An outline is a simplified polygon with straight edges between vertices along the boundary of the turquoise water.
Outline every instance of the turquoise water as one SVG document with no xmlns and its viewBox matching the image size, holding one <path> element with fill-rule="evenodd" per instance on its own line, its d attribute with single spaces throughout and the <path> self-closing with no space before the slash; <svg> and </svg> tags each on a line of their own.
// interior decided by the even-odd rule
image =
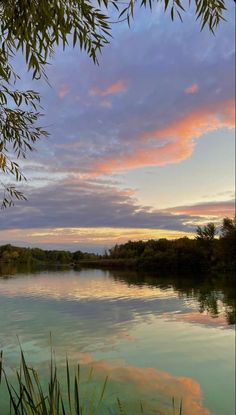
<svg viewBox="0 0 236 415">
<path fill-rule="evenodd" d="M 49 335 L 51 331 L 58 365 L 63 366 L 67 352 L 72 366 L 79 361 L 85 373 L 93 366 L 93 384 L 99 388 L 106 375 L 110 378 L 106 399 L 107 404 L 113 405 L 118 395 L 124 403 L 128 414 L 135 414 L 132 404 L 141 400 L 147 414 L 174 414 L 170 404 L 173 396 L 178 403 L 183 398 L 184 415 L 234 415 L 234 360 L 234 347 L 235 335 L 233 323 L 235 308 L 234 288 L 229 284 L 224 282 L 207 284 L 189 277 L 181 278 L 144 276 L 131 272 L 111 272 L 99 270 L 55 270 L 12 274 L 6 273 L 0 279 L 0 347 L 4 352 L 5 360 L 10 372 L 15 369 L 19 361 L 19 348 L 18 337 L 29 362 L 45 373 L 50 355 L 49 344 Z M 6 414 L 7 408 L 6 396 L 3 392 L 0 396 L 0 414 Z"/>
</svg>

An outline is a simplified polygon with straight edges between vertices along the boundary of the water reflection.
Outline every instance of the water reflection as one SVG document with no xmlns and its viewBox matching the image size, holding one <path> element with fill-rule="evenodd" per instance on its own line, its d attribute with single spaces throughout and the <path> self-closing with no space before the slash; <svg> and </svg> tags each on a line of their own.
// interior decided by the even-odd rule
<svg viewBox="0 0 236 415">
<path fill-rule="evenodd" d="M 213 318 L 219 317 L 223 314 L 228 324 L 231 325 L 235 324 L 236 297 L 235 286 L 235 276 L 227 274 L 219 275 L 211 275 L 203 276 L 194 274 L 190 275 L 165 275 L 165 276 L 141 273 L 129 272 L 125 272 L 121 273 L 113 270 L 113 278 L 124 281 L 130 285 L 134 285 L 156 287 L 165 291 L 171 288 L 176 293 L 183 298 L 189 299 L 193 298 L 197 301 L 199 305 L 198 309 L 200 313 L 206 312 L 208 314 Z"/>
<path fill-rule="evenodd" d="M 93 364 L 98 378 L 108 374 L 115 385 L 112 391 L 120 394 L 130 405 L 135 396 L 140 396 L 148 402 L 149 414 L 154 408 L 154 394 L 165 396 L 166 409 L 171 396 L 184 397 L 185 415 L 207 415 L 211 413 L 215 415 L 232 415 L 233 401 L 234 373 L 232 365 L 234 357 L 234 331 L 230 329 L 235 321 L 235 300 L 232 280 L 227 276 L 203 278 L 190 276 L 158 276 L 128 272 L 92 270 L 52 270 L 22 269 L 18 271 L 9 267 L 1 270 L 0 287 L 0 345 L 4 348 L 9 364 L 14 366 L 17 359 L 18 351 L 16 335 L 20 337 L 24 350 L 29 352 L 32 363 L 43 367 L 47 365 L 48 357 L 49 331 L 53 333 L 54 344 L 56 345 L 58 363 L 63 364 L 66 351 L 74 362 L 79 360 L 84 366 Z"/>
<path fill-rule="evenodd" d="M 94 361 L 90 354 L 81 354 L 80 357 L 81 362 L 92 366 L 98 375 L 104 375 L 105 372 L 113 381 L 124 383 L 128 385 L 132 384 L 135 388 L 135 392 L 139 394 L 139 400 L 144 393 L 153 397 L 159 396 L 158 403 L 158 409 L 162 408 L 165 413 L 165 414 L 174 412 L 169 400 L 163 401 L 163 396 L 168 396 L 177 397 L 180 405 L 181 397 L 183 397 L 184 404 L 184 415 L 210 415 L 210 411 L 203 406 L 202 399 L 202 392 L 199 384 L 191 378 L 174 376 L 167 372 L 154 368 L 143 368 L 132 365 L 128 365 L 121 361 L 112 361 L 104 360 Z M 160 415 L 164 413 L 164 412 L 154 412 Z M 162 394 L 162 402 L 160 397 Z"/>
<path fill-rule="evenodd" d="M 172 298 L 176 297 L 196 300 L 199 305 L 198 309 L 201 314 L 205 312 L 213 318 L 225 316 L 226 320 L 229 325 L 235 324 L 235 320 L 236 298 L 234 284 L 234 276 L 224 275 L 204 278 L 198 275 L 179 276 L 173 275 L 164 275 L 166 276 L 140 273 L 129 271 L 128 272 L 115 270 L 111 271 L 85 270 L 80 274 L 79 286 L 77 280 L 73 278 L 75 274 L 74 270 L 69 270 L 65 268 L 67 277 L 62 274 L 62 268 L 48 271 L 43 271 L 36 268 L 22 266 L 21 268 L 7 264 L 0 264 L 0 279 L 7 279 L 14 276 L 14 283 L 5 287 L 1 286 L 1 295 L 8 294 L 11 296 L 18 296 L 22 295 L 27 296 L 47 297 L 60 299 L 135 299 Z M 34 283 L 26 278 L 22 281 L 19 277 L 28 275 L 32 276 L 33 273 L 41 278 Z M 56 272 L 59 278 L 56 280 L 48 277 L 51 272 Z M 118 281 L 125 284 L 115 284 L 114 281 Z"/>
</svg>

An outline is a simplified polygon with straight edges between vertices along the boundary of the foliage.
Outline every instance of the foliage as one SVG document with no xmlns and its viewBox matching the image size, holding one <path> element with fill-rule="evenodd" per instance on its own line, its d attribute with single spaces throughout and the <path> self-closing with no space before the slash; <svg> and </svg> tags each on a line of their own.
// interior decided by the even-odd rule
<svg viewBox="0 0 236 415">
<path fill-rule="evenodd" d="M 236 215 L 233 220 L 227 217 L 223 219 L 223 223 L 221 229 L 221 237 L 224 238 L 235 238 L 236 230 Z"/>
<path fill-rule="evenodd" d="M 38 248 L 34 248 L 16 247 L 8 244 L 6 245 L 0 246 L 0 262 L 9 263 L 23 264 L 30 263 L 62 265 L 65 264 L 71 264 L 79 261 L 80 260 L 91 260 L 99 258 L 96 254 L 77 251 L 73 253 L 69 251 L 61 250 L 45 250 Z"/>
<path fill-rule="evenodd" d="M 47 132 L 38 125 L 38 121 L 41 116 L 39 95 L 32 90 L 24 91 L 14 90 L 14 83 L 20 79 L 11 63 L 21 53 L 25 60 L 27 68 L 31 73 L 34 80 L 42 76 L 46 77 L 46 66 L 56 47 L 62 44 L 63 50 L 71 41 L 73 46 L 77 45 L 89 55 L 94 62 L 98 63 L 98 54 L 110 40 L 112 24 L 126 20 L 129 24 L 134 15 L 135 8 L 139 6 L 152 9 L 156 2 L 164 5 L 164 11 L 169 10 L 172 21 L 176 16 L 182 20 L 185 9 L 183 0 L 130 0 L 124 3 L 117 0 L 97 0 L 93 2 L 89 0 L 33 0 L 29 1 L 21 0 L 0 0 L 0 174 L 13 176 L 16 181 L 26 180 L 16 159 L 25 158 L 27 153 L 33 150 L 33 146 L 40 137 L 47 136 Z M 192 0 L 197 19 L 201 20 L 201 30 L 206 24 L 213 33 L 218 25 L 224 19 L 223 14 L 226 9 L 225 0 Z M 25 199 L 24 194 L 2 180 L 1 184 L 4 192 L 2 207 L 12 206 L 14 199 Z M 115 16 L 113 23 L 109 16 Z"/>
<path fill-rule="evenodd" d="M 0 171 L 6 175 L 11 175 L 19 182 L 26 179 L 20 168 L 18 163 L 12 159 L 12 153 L 14 153 L 16 158 L 26 158 L 27 151 L 32 151 L 34 143 L 42 136 L 47 136 L 47 132 L 36 124 L 41 114 L 38 109 L 40 98 L 38 94 L 31 90 L 25 91 L 11 91 L 7 86 L 0 82 Z M 26 200 L 25 195 L 13 186 L 6 185 L 2 180 L 1 183 L 4 192 L 3 197 L 2 208 L 9 207 L 13 204 L 13 198 L 17 199 Z M 10 83 L 10 79 L 6 73 L 6 80 Z M 11 104 L 9 108 L 9 99 Z M 1 65 L 0 72 L 1 74 Z"/>
<path fill-rule="evenodd" d="M 214 223 L 210 222 L 202 228 L 199 225 L 196 230 L 197 234 L 197 239 L 199 240 L 208 241 L 212 241 L 215 237 L 217 233 L 217 231 L 216 227 Z"/>
<path fill-rule="evenodd" d="M 233 218 L 235 219 L 225 218 L 223 219 L 223 223 L 221 228 L 220 245 L 219 250 L 220 248 L 220 254 L 224 263 L 230 263 L 230 262 L 235 264 L 236 260 L 235 251 L 236 253 L 236 217 Z"/>
<path fill-rule="evenodd" d="M 130 259 L 136 259 L 136 267 L 145 269 L 152 268 L 179 270 L 186 268 L 193 268 L 198 269 L 214 267 L 218 267 L 235 268 L 236 232 L 235 220 L 228 218 L 224 218 L 221 229 L 220 238 L 216 239 L 217 229 L 214 223 L 209 223 L 202 227 L 197 227 L 196 232 L 197 234 L 195 239 L 190 239 L 186 237 L 173 240 L 164 239 L 143 241 L 130 241 L 124 244 L 114 246 L 106 257 L 107 259 L 118 260 L 125 260 L 126 265 Z"/>
</svg>

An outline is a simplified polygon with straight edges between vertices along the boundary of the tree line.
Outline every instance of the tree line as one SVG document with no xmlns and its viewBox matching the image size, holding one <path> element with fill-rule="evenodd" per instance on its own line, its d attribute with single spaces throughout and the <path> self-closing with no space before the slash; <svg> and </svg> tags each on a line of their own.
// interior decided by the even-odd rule
<svg viewBox="0 0 236 415">
<path fill-rule="evenodd" d="M 81 250 L 72 253 L 72 252 L 65 250 L 44 250 L 39 248 L 19 247 L 13 246 L 10 244 L 0 246 L 0 262 L 5 263 L 11 263 L 24 264 L 34 262 L 32 263 L 51 264 L 72 264 L 79 261 L 84 260 L 92 260 L 97 259 L 98 256 L 96 254 L 79 251 Z"/>
<path fill-rule="evenodd" d="M 177 269 L 190 268 L 195 269 L 217 267 L 221 268 L 234 269 L 236 263 L 235 259 L 236 245 L 236 220 L 225 217 L 219 230 L 217 230 L 216 226 L 211 222 L 204 226 L 198 226 L 196 230 L 196 237 L 192 239 L 185 237 L 173 240 L 168 240 L 164 238 L 156 240 L 140 241 L 134 242 L 130 241 L 124 244 L 116 245 L 108 251 L 107 258 L 119 260 L 122 259 L 128 260 L 136 258 L 136 266 L 143 268 L 152 268 L 156 267 L 166 269 Z"/>
<path fill-rule="evenodd" d="M 0 262 L 7 263 L 28 263 L 32 262 L 36 263 L 69 264 L 73 265 L 82 264 L 89 264 L 98 266 L 133 267 L 146 269 L 181 270 L 185 268 L 195 270 L 214 268 L 225 269 L 235 269 L 236 262 L 235 258 L 236 246 L 236 220 L 225 217 L 219 230 L 216 227 L 212 222 L 202 227 L 198 226 L 196 230 L 196 237 L 192 239 L 185 237 L 173 240 L 163 238 L 155 240 L 153 239 L 146 241 L 128 241 L 127 243 L 116 245 L 107 251 L 102 255 L 79 251 L 73 252 L 62 250 L 45 250 L 38 248 L 30 248 L 16 247 L 8 244 L 0 247 Z"/>
</svg>

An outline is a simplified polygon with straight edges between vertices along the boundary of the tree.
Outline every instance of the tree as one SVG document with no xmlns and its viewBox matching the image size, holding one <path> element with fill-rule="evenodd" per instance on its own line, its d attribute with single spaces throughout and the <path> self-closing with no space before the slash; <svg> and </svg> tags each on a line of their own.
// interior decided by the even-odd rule
<svg viewBox="0 0 236 415">
<path fill-rule="evenodd" d="M 213 241 L 217 233 L 217 231 L 216 227 L 214 223 L 210 222 L 202 228 L 199 225 L 196 230 L 198 240 L 209 241 Z"/>
<path fill-rule="evenodd" d="M 25 59 L 26 66 L 31 73 L 33 79 L 38 79 L 42 76 L 46 77 L 45 69 L 49 58 L 57 45 L 62 45 L 63 50 L 71 41 L 74 47 L 78 43 L 80 48 L 86 51 L 96 64 L 98 60 L 97 55 L 110 40 L 112 24 L 110 17 L 114 15 L 113 8 L 116 13 L 115 21 L 120 22 L 125 19 L 129 24 L 134 15 L 134 9 L 138 6 L 152 8 L 155 2 L 164 4 L 164 9 L 170 11 L 171 20 L 174 20 L 176 16 L 182 20 L 182 15 L 185 10 L 181 0 L 130 0 L 126 3 L 114 0 L 0 0 L 0 155 L 0 172 L 3 176 L 10 175 L 17 181 L 26 180 L 16 159 L 25 158 L 28 152 L 32 151 L 34 145 L 40 137 L 48 134 L 37 124 L 41 116 L 40 97 L 36 92 L 30 90 L 26 91 L 20 91 L 14 88 L 16 81 L 20 79 L 13 66 L 14 58 L 20 51 Z M 213 33 L 220 21 L 224 19 L 223 14 L 226 9 L 225 0 L 192 0 L 197 19 L 201 22 L 201 30 L 206 24 Z M 3 179 L 1 184 L 4 191 L 2 208 L 12 205 L 14 198 L 25 199 L 24 195 L 13 186 L 8 186 Z"/>
<path fill-rule="evenodd" d="M 222 259 L 224 263 L 229 265 L 233 268 L 236 264 L 235 256 L 236 248 L 236 217 L 233 219 L 226 217 L 223 219 L 223 223 L 221 228 L 220 241 L 220 253 L 222 257 Z"/>
<path fill-rule="evenodd" d="M 231 218 L 226 217 L 223 219 L 223 223 L 221 229 L 221 237 L 224 238 L 228 238 L 232 239 L 235 238 L 236 234 L 236 215 L 234 219 L 229 219 Z"/>
</svg>

